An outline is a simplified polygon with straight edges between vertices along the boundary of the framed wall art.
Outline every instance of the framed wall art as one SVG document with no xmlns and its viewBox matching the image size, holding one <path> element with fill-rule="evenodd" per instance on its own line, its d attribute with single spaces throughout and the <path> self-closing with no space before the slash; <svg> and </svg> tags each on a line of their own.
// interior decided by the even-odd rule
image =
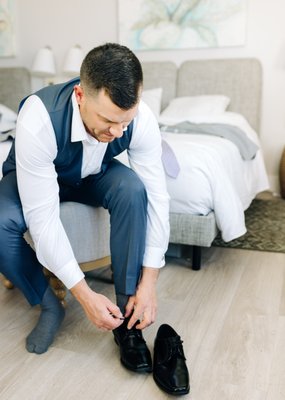
<svg viewBox="0 0 285 400">
<path fill-rule="evenodd" d="M 9 57 L 15 55 L 15 36 L 14 27 L 15 5 L 15 0 L 0 0 L 0 57 Z"/>
<path fill-rule="evenodd" d="M 118 0 L 118 8 L 119 42 L 126 45 L 134 50 L 182 49 L 197 48 L 237 46 L 241 46 L 245 44 L 246 34 L 246 24 L 247 0 L 126 0 Z"/>
</svg>

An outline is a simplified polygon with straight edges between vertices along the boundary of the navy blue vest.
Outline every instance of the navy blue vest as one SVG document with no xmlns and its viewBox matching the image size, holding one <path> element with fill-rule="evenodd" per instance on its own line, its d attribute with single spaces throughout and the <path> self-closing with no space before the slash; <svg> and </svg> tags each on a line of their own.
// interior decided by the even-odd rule
<svg viewBox="0 0 285 400">
<path fill-rule="evenodd" d="M 73 92 L 74 86 L 79 83 L 79 77 L 62 84 L 52 85 L 39 90 L 35 93 L 42 101 L 48 111 L 55 133 L 58 151 L 57 155 L 54 161 L 55 168 L 58 175 L 58 182 L 68 185 L 77 186 L 81 181 L 81 173 L 83 150 L 82 142 L 71 142 L 71 127 L 73 110 L 71 97 Z M 116 156 L 128 148 L 131 140 L 133 128 L 133 120 L 122 137 L 115 140 L 108 144 L 103 160 L 102 169 L 104 171 L 110 161 Z M 16 169 L 15 162 L 15 145 L 14 142 L 6 161 L 3 163 L 3 173 L 4 177 L 9 172 Z M 20 110 L 27 97 L 20 102 L 19 110 Z"/>
</svg>

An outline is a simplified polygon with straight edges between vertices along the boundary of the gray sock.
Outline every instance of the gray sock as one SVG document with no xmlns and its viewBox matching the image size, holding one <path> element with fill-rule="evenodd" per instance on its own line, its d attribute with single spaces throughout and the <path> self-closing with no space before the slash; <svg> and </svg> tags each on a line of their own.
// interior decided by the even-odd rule
<svg viewBox="0 0 285 400">
<path fill-rule="evenodd" d="M 125 307 L 128 301 L 129 297 L 128 295 L 120 294 L 116 294 L 116 301 L 117 305 L 120 309 L 121 312 L 124 316 L 125 312 Z"/>
<path fill-rule="evenodd" d="M 53 341 L 65 316 L 65 311 L 62 305 L 50 287 L 48 287 L 43 297 L 42 303 L 40 304 L 41 308 L 41 313 L 38 321 L 35 327 L 31 332 L 26 339 L 26 348 L 28 352 L 40 354 L 46 352 Z"/>
</svg>

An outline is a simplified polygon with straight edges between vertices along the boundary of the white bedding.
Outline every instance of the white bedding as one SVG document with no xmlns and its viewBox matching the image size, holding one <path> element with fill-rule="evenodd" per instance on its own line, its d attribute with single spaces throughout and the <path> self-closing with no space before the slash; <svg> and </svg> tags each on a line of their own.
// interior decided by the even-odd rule
<svg viewBox="0 0 285 400">
<path fill-rule="evenodd" d="M 197 116 L 187 119 L 194 123 L 221 123 L 236 126 L 242 130 L 260 149 L 253 160 L 249 161 L 243 160 L 236 145 L 229 140 L 216 136 L 162 132 L 163 137 L 175 152 L 180 166 L 180 172 L 176 179 L 166 176 L 168 190 L 170 197 L 170 212 L 184 214 L 207 215 L 211 210 L 215 212 L 216 221 L 224 241 L 230 241 L 246 233 L 246 229 L 244 217 L 244 212 L 258 193 L 269 189 L 269 185 L 259 139 L 256 133 L 247 122 L 244 117 L 239 114 L 230 112 L 225 112 L 210 116 Z M 116 158 L 125 164 L 129 166 L 126 151 Z M 183 122 L 179 120 L 173 121 L 162 120 L 166 124 Z"/>
<path fill-rule="evenodd" d="M 269 189 L 269 185 L 263 158 L 262 151 L 258 150 L 256 157 L 250 161 L 243 160 L 236 145 L 226 139 L 207 135 L 174 133 L 162 132 L 163 138 L 170 144 L 176 155 L 181 169 L 178 177 L 174 179 L 167 176 L 167 185 L 170 198 L 170 212 L 186 214 L 207 215 L 210 211 L 214 210 L 218 227 L 225 241 L 230 241 L 244 234 L 246 230 L 244 219 L 244 213 L 257 193 Z M 192 117 L 190 121 L 196 123 L 208 122 L 230 124 L 238 127 L 244 131 L 250 139 L 260 146 L 259 140 L 257 135 L 241 115 L 229 112 L 207 117 Z M 0 142 L 0 159 L 1 165 L 6 158 L 12 141 Z M 117 158 L 128 166 L 127 155 L 123 153 Z"/>
<path fill-rule="evenodd" d="M 244 213 L 257 193 L 269 189 L 269 185 L 261 149 L 257 153 L 255 158 L 249 162 L 243 160 L 235 144 L 224 138 L 206 135 L 173 133 L 163 132 L 163 137 L 173 149 L 179 162 L 181 170 L 176 180 L 167 176 L 167 185 L 171 200 L 170 205 L 170 212 L 203 215 L 207 215 L 210 211 L 214 210 L 218 227 L 221 231 L 222 237 L 225 241 L 230 241 L 244 234 L 246 230 L 244 219 Z M 248 137 L 260 147 L 259 138 L 246 121 L 240 114 L 225 112 L 218 115 L 208 117 L 198 116 L 188 120 L 195 123 L 222 123 L 236 126 L 245 132 Z"/>
</svg>

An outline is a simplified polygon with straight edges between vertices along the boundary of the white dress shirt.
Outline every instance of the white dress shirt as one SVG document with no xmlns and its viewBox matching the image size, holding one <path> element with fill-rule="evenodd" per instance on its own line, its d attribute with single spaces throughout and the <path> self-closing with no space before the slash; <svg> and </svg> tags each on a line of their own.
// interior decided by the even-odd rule
<svg viewBox="0 0 285 400">
<path fill-rule="evenodd" d="M 24 217 L 34 242 L 37 256 L 41 264 L 54 273 L 69 289 L 79 282 L 84 276 L 75 258 L 69 241 L 60 219 L 59 204 L 59 189 L 55 167 L 53 162 L 57 155 L 57 147 L 55 133 L 48 112 L 39 97 L 32 95 L 25 102 L 18 116 L 16 135 L 16 167 L 19 192 L 23 208 Z M 161 160 L 161 136 L 156 119 L 146 104 L 141 101 L 139 107 L 137 116 L 135 117 L 132 137 L 128 152 L 129 164 L 143 182 L 147 190 L 148 200 L 147 228 L 146 243 L 143 266 L 157 268 L 164 266 L 164 255 L 167 249 L 169 234 L 169 197 L 167 192 L 164 172 Z M 78 106 L 73 92 L 73 111 L 71 141 L 83 141 L 83 158 L 81 174 L 82 178 L 99 172 L 106 149 L 108 144 L 99 142 L 87 133 L 81 119 Z"/>
</svg>

